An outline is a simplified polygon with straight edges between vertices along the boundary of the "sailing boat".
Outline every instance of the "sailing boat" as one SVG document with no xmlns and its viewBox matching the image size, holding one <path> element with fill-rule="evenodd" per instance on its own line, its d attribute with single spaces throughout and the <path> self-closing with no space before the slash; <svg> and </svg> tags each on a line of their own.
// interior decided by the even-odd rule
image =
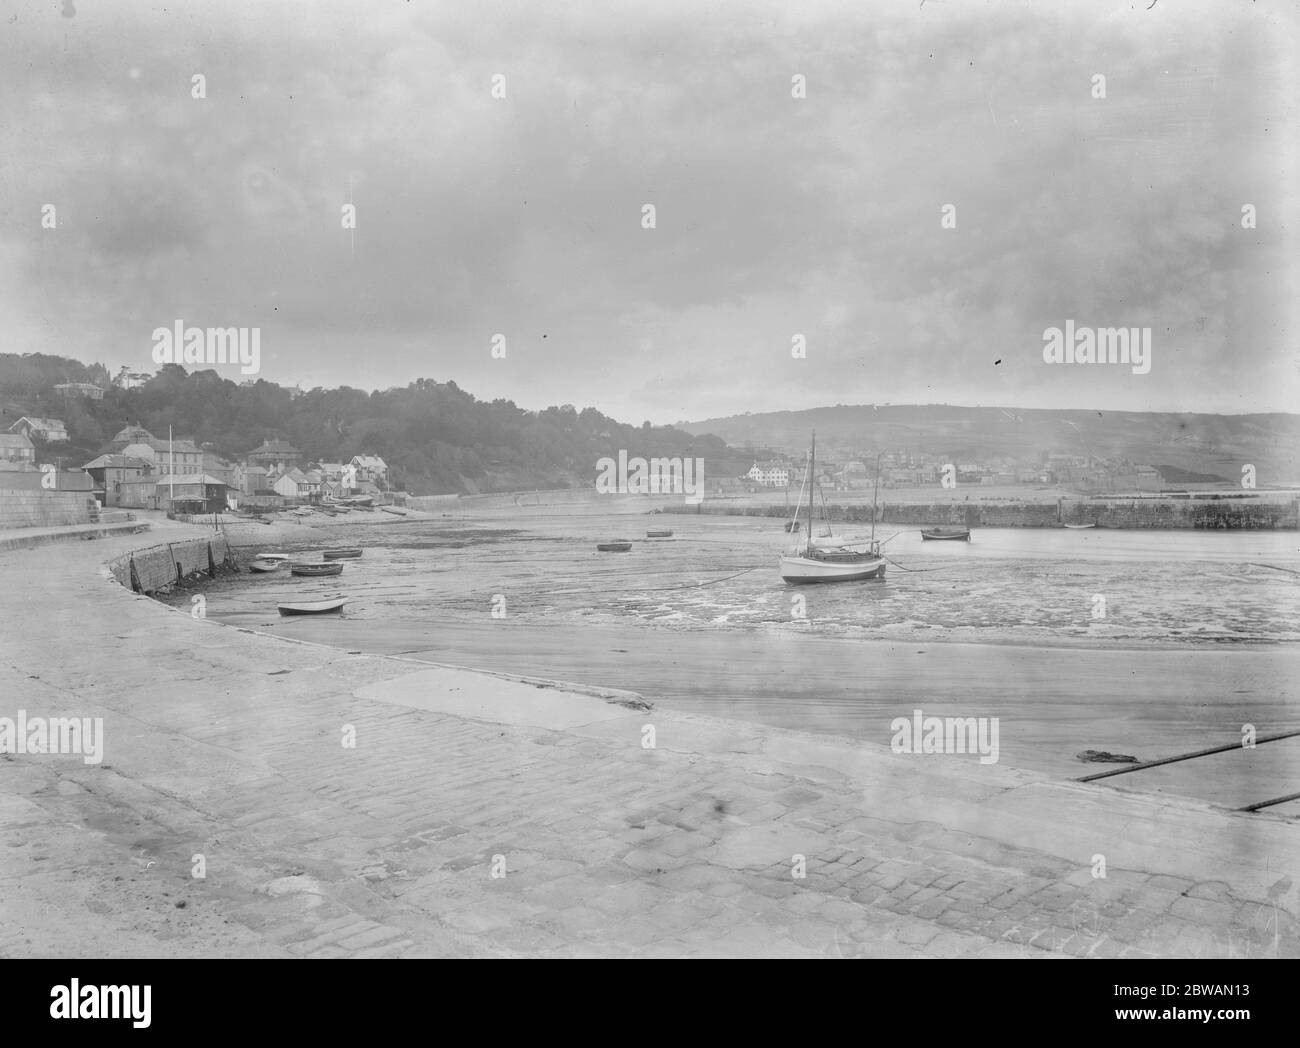
<svg viewBox="0 0 1300 1048">
<path fill-rule="evenodd" d="M 825 536 L 814 536 L 813 515 L 813 492 L 816 487 L 815 472 L 815 430 L 812 436 L 808 470 L 804 483 L 809 492 L 807 542 L 780 556 L 780 569 L 783 580 L 790 583 L 811 583 L 860 580 L 885 577 L 886 562 L 880 551 L 880 544 L 874 540 L 875 505 L 873 500 L 873 538 L 868 541 L 851 541 L 831 534 L 828 518 Z M 802 488 L 793 523 L 797 525 L 803 494 Z"/>
</svg>

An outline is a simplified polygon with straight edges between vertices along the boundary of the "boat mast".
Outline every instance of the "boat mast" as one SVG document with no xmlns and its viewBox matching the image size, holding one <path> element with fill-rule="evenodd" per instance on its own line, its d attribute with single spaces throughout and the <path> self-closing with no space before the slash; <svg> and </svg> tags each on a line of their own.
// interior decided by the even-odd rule
<svg viewBox="0 0 1300 1048">
<path fill-rule="evenodd" d="M 876 517 L 876 510 L 878 490 L 880 458 L 879 453 L 876 460 L 875 479 L 875 484 L 873 490 L 873 512 L 871 534 L 871 540 L 874 545 L 874 536 Z"/>
<path fill-rule="evenodd" d="M 814 489 L 816 485 L 815 474 L 815 428 L 812 432 L 812 441 L 810 451 L 809 474 L 809 508 L 806 552 L 811 555 L 814 512 Z"/>
</svg>

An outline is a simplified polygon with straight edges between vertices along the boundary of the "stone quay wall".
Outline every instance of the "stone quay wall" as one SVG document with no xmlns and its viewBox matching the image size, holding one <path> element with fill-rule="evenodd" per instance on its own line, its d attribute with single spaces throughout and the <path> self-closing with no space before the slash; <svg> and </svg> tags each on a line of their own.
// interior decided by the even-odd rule
<svg viewBox="0 0 1300 1048">
<path fill-rule="evenodd" d="M 1057 527 L 1065 523 L 1095 523 L 1098 527 L 1122 529 L 1296 530 L 1300 525 L 1300 500 L 1273 502 L 1248 500 L 1140 499 L 1087 500 L 1040 503 L 1018 502 L 983 503 L 963 502 L 898 504 L 885 502 L 878 507 L 877 523 L 924 525 L 957 525 L 971 527 Z M 781 505 L 744 505 L 733 502 L 711 503 L 707 501 L 700 506 L 668 506 L 663 512 L 755 516 L 788 519 L 793 510 Z M 830 504 L 831 520 L 853 523 L 871 523 L 871 505 L 843 505 Z"/>
<path fill-rule="evenodd" d="M 0 488 L 0 530 L 29 527 L 54 527 L 90 523 L 93 501 L 86 492 Z"/>
<path fill-rule="evenodd" d="M 218 535 L 211 538 L 192 539 L 158 545 L 138 550 L 109 562 L 108 567 L 113 577 L 125 587 L 147 593 L 166 590 L 197 573 L 207 576 L 211 562 L 219 571 L 232 553 L 226 537 Z"/>
</svg>

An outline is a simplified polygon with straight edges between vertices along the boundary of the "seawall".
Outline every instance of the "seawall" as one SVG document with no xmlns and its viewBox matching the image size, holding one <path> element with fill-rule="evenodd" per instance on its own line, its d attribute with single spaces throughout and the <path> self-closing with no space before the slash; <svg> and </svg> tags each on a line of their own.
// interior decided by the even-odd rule
<svg viewBox="0 0 1300 1048">
<path fill-rule="evenodd" d="M 113 559 L 106 566 L 109 573 L 120 584 L 137 592 L 150 593 L 165 590 L 190 577 L 200 575 L 213 577 L 234 555 L 225 536 L 218 535 L 210 538 L 187 539 L 143 548 Z"/>
<path fill-rule="evenodd" d="M 87 491 L 74 492 L 33 489 L 1 488 L 0 493 L 0 530 L 27 527 L 52 527 L 89 523 L 91 519 L 90 507 L 94 505 Z"/>
<path fill-rule="evenodd" d="M 1016 502 L 881 503 L 875 516 L 878 523 L 925 525 L 963 525 L 969 527 L 1057 527 L 1064 523 L 1094 523 L 1103 528 L 1131 529 L 1296 530 L 1300 525 L 1300 499 L 1284 503 L 1248 500 L 1144 499 L 1116 499 L 1112 500 L 1076 500 L 1040 503 Z M 788 506 L 706 502 L 700 506 L 666 505 L 663 512 L 712 514 L 788 518 L 794 511 Z M 853 523 L 869 523 L 872 519 L 872 506 L 830 504 L 831 519 Z"/>
</svg>

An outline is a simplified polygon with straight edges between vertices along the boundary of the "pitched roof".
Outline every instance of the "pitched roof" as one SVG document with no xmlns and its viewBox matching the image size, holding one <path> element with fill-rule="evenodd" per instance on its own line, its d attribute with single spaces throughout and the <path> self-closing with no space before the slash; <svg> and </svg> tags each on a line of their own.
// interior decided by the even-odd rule
<svg viewBox="0 0 1300 1048">
<path fill-rule="evenodd" d="M 41 417 L 29 416 L 24 416 L 8 428 L 11 433 L 24 421 L 28 422 L 38 429 L 66 429 L 65 424 L 61 420 Z"/>
<path fill-rule="evenodd" d="M 207 474 L 181 474 L 177 475 L 162 475 L 149 479 L 160 487 L 170 487 L 173 481 L 177 485 L 187 485 L 191 486 L 199 484 L 215 486 L 228 486 L 226 482 Z"/>
<path fill-rule="evenodd" d="M 34 445 L 28 437 L 22 434 L 4 433 L 0 435 L 0 446 L 7 447 L 14 447 L 34 449 Z"/>
<path fill-rule="evenodd" d="M 108 467 L 119 468 L 151 468 L 152 464 L 148 460 L 122 454 L 103 454 L 80 468 L 86 470 Z"/>
</svg>

